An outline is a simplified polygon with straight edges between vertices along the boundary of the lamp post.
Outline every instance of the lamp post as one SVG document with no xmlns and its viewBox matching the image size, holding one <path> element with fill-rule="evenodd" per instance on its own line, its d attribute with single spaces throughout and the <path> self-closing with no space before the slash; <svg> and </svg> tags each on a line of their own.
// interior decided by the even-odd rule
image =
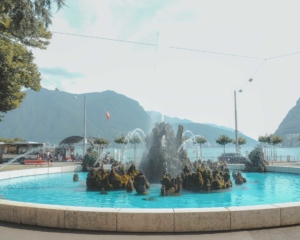
<svg viewBox="0 0 300 240">
<path fill-rule="evenodd" d="M 86 150 L 86 95 L 84 95 L 84 134 L 83 149 L 83 158 L 84 158 Z"/>
<path fill-rule="evenodd" d="M 236 96 L 236 91 L 234 91 L 234 101 L 235 117 L 235 141 L 236 153 L 239 153 L 238 142 L 238 133 L 237 118 L 237 111 Z M 247 81 L 251 82 L 254 80 L 251 78 Z M 241 94 L 242 90 L 242 89 L 240 89 L 239 91 Z"/>
</svg>

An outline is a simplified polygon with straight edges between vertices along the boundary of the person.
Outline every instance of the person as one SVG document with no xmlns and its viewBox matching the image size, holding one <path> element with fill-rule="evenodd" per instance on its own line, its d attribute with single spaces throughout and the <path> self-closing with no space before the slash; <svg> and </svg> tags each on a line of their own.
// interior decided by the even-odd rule
<svg viewBox="0 0 300 240">
<path fill-rule="evenodd" d="M 37 155 L 37 158 L 35 159 L 40 160 L 40 152 L 38 151 L 36 155 Z"/>
<path fill-rule="evenodd" d="M 47 150 L 46 155 L 47 162 L 48 164 L 48 168 L 50 165 L 50 163 L 52 167 L 52 163 L 49 161 L 51 160 L 50 157 L 50 152 L 51 151 Z"/>
</svg>

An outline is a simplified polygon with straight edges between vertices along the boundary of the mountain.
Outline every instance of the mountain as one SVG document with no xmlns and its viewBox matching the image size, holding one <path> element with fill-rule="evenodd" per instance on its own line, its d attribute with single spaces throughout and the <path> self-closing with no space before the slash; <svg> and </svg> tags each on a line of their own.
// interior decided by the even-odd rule
<svg viewBox="0 0 300 240">
<path fill-rule="evenodd" d="M 176 134 L 178 127 L 179 124 L 184 126 L 184 131 L 191 132 L 195 135 L 200 135 L 205 136 L 210 144 L 210 146 L 221 146 L 217 144 L 216 145 L 215 141 L 220 135 L 224 134 L 229 136 L 230 138 L 235 139 L 235 133 L 233 129 L 225 127 L 226 126 L 219 126 L 215 124 L 207 124 L 195 123 L 190 120 L 186 119 L 173 118 L 168 116 L 162 116 L 162 114 L 158 112 L 152 111 L 147 111 L 147 112 L 152 119 L 154 123 L 157 122 L 161 122 L 163 117 L 164 122 L 167 123 L 171 124 Z M 246 138 L 248 146 L 252 146 L 257 145 L 257 141 L 249 137 L 248 137 L 241 133 L 239 133 L 239 136 Z M 191 133 L 189 133 L 185 134 L 189 137 L 191 136 Z"/>
<path fill-rule="evenodd" d="M 288 112 L 286 116 L 280 124 L 278 128 L 275 132 L 274 135 L 278 135 L 284 138 L 284 143 L 283 141 L 282 146 L 286 146 L 295 147 L 300 146 L 300 141 L 299 143 L 298 139 L 300 136 L 300 123 L 299 125 L 300 119 L 300 98 L 299 98 L 294 107 Z"/>
<path fill-rule="evenodd" d="M 111 143 L 117 135 L 122 133 L 126 135 L 129 131 L 133 131 L 135 128 L 139 128 L 148 133 L 151 123 L 151 119 L 138 102 L 118 93 L 112 91 L 108 91 L 97 93 L 78 94 L 76 99 L 73 94 L 65 92 L 42 89 L 38 92 L 28 90 L 27 95 L 20 107 L 7 113 L 0 124 L 0 137 L 5 138 L 9 138 L 20 137 L 29 141 L 47 142 L 58 143 L 66 137 L 78 135 L 83 137 L 84 127 L 84 95 L 86 95 L 86 127 L 87 137 L 100 137 L 109 138 Z M 107 109 L 112 117 L 107 121 L 106 116 Z"/>
<path fill-rule="evenodd" d="M 209 123 L 207 123 L 205 124 L 213 127 L 215 127 L 226 130 L 233 132 L 236 131 L 234 129 L 223 126 L 220 126 L 215 124 Z"/>
<path fill-rule="evenodd" d="M 173 124 L 176 123 L 176 124 L 187 123 L 192 123 L 192 121 L 186 119 L 182 119 L 175 117 L 171 117 L 163 115 L 162 114 L 162 113 L 154 111 L 147 111 L 147 113 L 151 118 L 153 122 L 153 123 L 162 122 L 162 118 L 165 123 Z"/>
<path fill-rule="evenodd" d="M 0 138 L 12 138 L 19 137 L 28 141 L 58 143 L 64 139 L 71 136 L 83 136 L 84 128 L 84 98 L 86 95 L 86 129 L 87 137 L 99 137 L 108 138 L 112 144 L 115 138 L 121 134 L 125 134 L 138 128 L 142 130 L 146 133 L 149 133 L 156 122 L 161 122 L 162 118 L 160 113 L 156 112 L 146 112 L 138 102 L 114 91 L 109 91 L 81 94 L 77 95 L 75 99 L 73 94 L 60 91 L 54 91 L 42 89 L 38 92 L 28 90 L 27 95 L 20 107 L 7 113 L 0 124 Z M 191 120 L 175 118 L 164 116 L 164 122 L 172 124 L 175 134 L 177 131 L 179 123 L 184 126 L 184 130 L 189 130 L 195 135 L 202 135 L 206 137 L 210 143 L 215 144 L 215 139 L 224 133 L 234 139 L 234 133 L 231 131 L 212 126 L 206 124 L 194 123 Z M 247 138 L 247 145 L 256 145 L 256 141 L 241 134 L 238 135 Z M 108 121 L 106 118 L 106 111 L 108 111 L 111 117 Z"/>
<path fill-rule="evenodd" d="M 200 135 L 205 137 L 208 141 L 210 146 L 216 146 L 221 147 L 215 141 L 219 136 L 224 134 L 228 136 L 233 139 L 235 139 L 235 133 L 230 130 L 222 129 L 205 124 L 197 123 L 183 123 L 184 131 L 190 130 L 189 131 L 191 132 L 195 135 Z M 246 138 L 247 142 L 247 146 L 253 146 L 257 145 L 257 141 L 241 133 L 239 133 L 239 137 L 241 137 Z M 174 129 L 174 130 L 178 128 L 178 124 L 172 124 Z M 188 137 L 190 137 L 190 134 L 187 134 Z M 233 143 L 232 146 L 233 148 Z"/>
</svg>

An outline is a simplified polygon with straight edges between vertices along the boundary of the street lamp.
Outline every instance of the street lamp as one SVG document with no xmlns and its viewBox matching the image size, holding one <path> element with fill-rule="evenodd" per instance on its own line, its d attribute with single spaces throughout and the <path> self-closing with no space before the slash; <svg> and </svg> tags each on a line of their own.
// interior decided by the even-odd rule
<svg viewBox="0 0 300 240">
<path fill-rule="evenodd" d="M 238 134 L 237 119 L 237 111 L 236 96 L 236 91 L 234 91 L 234 99 L 235 115 L 235 141 L 236 153 L 239 153 L 238 144 Z M 254 80 L 251 78 L 247 81 L 251 82 Z M 240 89 L 239 91 L 241 94 L 242 90 L 242 89 Z"/>
<path fill-rule="evenodd" d="M 84 158 L 86 150 L 86 95 L 84 95 L 84 134 L 83 149 L 83 158 Z"/>
</svg>

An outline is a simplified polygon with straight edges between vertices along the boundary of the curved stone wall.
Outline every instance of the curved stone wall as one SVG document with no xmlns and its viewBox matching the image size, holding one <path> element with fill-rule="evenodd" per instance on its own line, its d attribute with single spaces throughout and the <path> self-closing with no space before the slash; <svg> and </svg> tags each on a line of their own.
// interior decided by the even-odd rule
<svg viewBox="0 0 300 240">
<path fill-rule="evenodd" d="M 60 228 L 103 231 L 126 232 L 190 232 L 221 231 L 275 227 L 300 224 L 300 202 L 268 205 L 237 207 L 170 209 L 141 209 L 107 208 L 72 207 L 18 202 L 0 199 L 0 221 L 14 222 L 15 223 Z M 58 168 L 42 168 L 5 172 L 0 172 L 0 179 L 19 177 L 38 174 L 44 174 L 58 172 L 67 172 L 81 170 L 77 167 L 62 167 Z M 285 172 L 300 173 L 300 168 L 290 168 L 284 167 Z M 271 166 L 270 171 L 280 171 L 282 167 Z"/>
</svg>

